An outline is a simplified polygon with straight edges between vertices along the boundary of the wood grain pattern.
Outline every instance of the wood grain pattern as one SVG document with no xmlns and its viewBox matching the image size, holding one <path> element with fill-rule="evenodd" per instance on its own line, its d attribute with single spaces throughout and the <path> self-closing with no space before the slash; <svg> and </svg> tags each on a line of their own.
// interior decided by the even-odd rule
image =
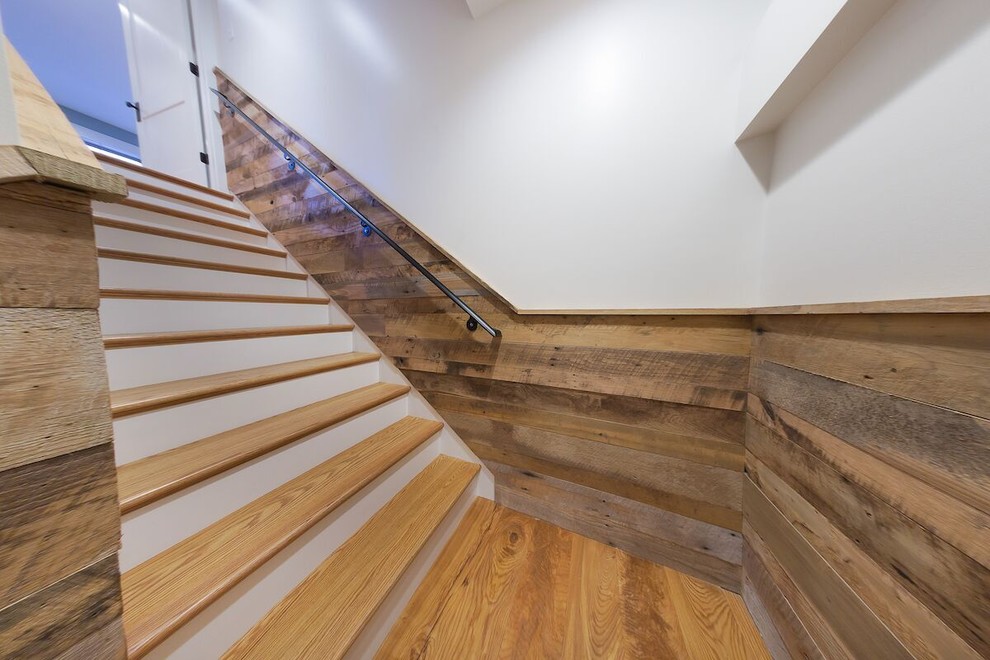
<svg viewBox="0 0 990 660">
<path fill-rule="evenodd" d="M 99 303 L 97 270 L 93 226 L 89 210 L 89 199 L 81 194 L 37 183 L 9 184 L 0 188 L 0 307 L 97 308 Z"/>
<path fill-rule="evenodd" d="M 214 202 L 200 197 L 185 194 L 172 189 L 156 185 L 131 177 L 127 177 L 126 181 L 129 188 L 165 197 L 188 204 L 226 213 L 234 216 L 246 219 L 250 218 L 250 212 L 236 206 Z"/>
<path fill-rule="evenodd" d="M 111 412 L 116 418 L 200 399 L 229 393 L 375 361 L 379 359 L 378 353 L 351 353 L 301 360 L 285 363 L 246 369 L 130 388 L 111 392 Z"/>
<path fill-rule="evenodd" d="M 335 200 L 284 165 L 284 158 L 234 117 L 222 116 L 229 186 L 395 364 L 486 461 L 558 479 L 653 509 L 660 520 L 665 512 L 700 520 L 714 538 L 739 533 L 746 393 L 749 376 L 751 320 L 746 316 L 620 315 L 520 315 L 380 201 L 343 170 L 233 86 L 222 82 L 222 90 L 267 130 L 286 139 L 288 147 L 503 333 L 500 341 L 465 331 L 463 313 L 382 241 L 361 236 L 357 221 Z M 682 566 L 693 555 L 708 579 L 740 589 L 737 552 L 735 569 L 697 550 L 697 537 L 682 525 L 670 527 L 682 535 L 664 534 L 644 516 L 631 516 L 621 536 L 627 547 L 654 548 L 651 558 Z M 617 540 L 617 533 L 569 509 L 568 523 L 601 540 Z M 514 504 L 540 516 L 540 502 L 520 490 Z"/>
<path fill-rule="evenodd" d="M 442 428 L 437 422 L 413 418 L 405 418 L 283 485 L 127 572 L 122 577 L 125 627 L 129 658 L 139 658 L 345 501 Z"/>
<path fill-rule="evenodd" d="M 0 653 L 6 658 L 121 658 L 123 638 L 119 626 L 121 611 L 119 574 L 116 555 L 111 554 L 18 602 L 0 610 Z"/>
<path fill-rule="evenodd" d="M 8 39 L 4 36 L 3 43 L 6 52 L 7 72 L 14 97 L 14 113 L 19 135 L 18 145 L 48 154 L 55 157 L 92 168 L 99 167 L 90 149 L 86 147 L 66 117 Z"/>
<path fill-rule="evenodd" d="M 417 658 L 423 652 L 449 595 L 459 575 L 469 560 L 478 552 L 495 517 L 496 505 L 490 500 L 478 497 L 474 500 L 452 536 L 421 582 L 422 587 L 418 588 L 393 626 L 378 652 L 378 657 Z"/>
<path fill-rule="evenodd" d="M 410 390 L 407 386 L 378 383 L 227 431 L 121 466 L 118 471 L 121 513 L 127 513 L 211 477 L 403 395 Z"/>
<path fill-rule="evenodd" d="M 197 223 L 241 233 L 261 237 L 268 237 L 268 231 L 247 225 L 230 222 L 182 210 L 129 197 L 118 202 L 119 205 L 169 216 Z"/>
<path fill-rule="evenodd" d="M 707 580 L 730 589 L 737 589 L 740 583 L 741 533 L 733 531 L 600 490 L 526 470 L 489 462 L 488 466 L 496 477 L 496 498 L 500 504 L 637 556 Z"/>
<path fill-rule="evenodd" d="M 185 301 L 218 302 L 247 302 L 326 305 L 331 301 L 327 298 L 308 296 L 271 295 L 212 292 L 182 291 L 131 289 L 100 289 L 100 297 L 104 299 L 178 300 Z"/>
<path fill-rule="evenodd" d="M 249 328 L 221 330 L 164 332 L 156 333 L 142 333 L 122 335 L 105 335 L 103 341 L 105 350 L 219 341 L 228 341 L 261 338 L 344 332 L 350 332 L 355 327 L 350 324 L 334 324 L 328 325 L 288 326 Z"/>
<path fill-rule="evenodd" d="M 763 316 L 755 318 L 746 468 L 753 482 L 744 499 L 746 540 L 759 560 L 750 562 L 757 575 L 750 581 L 748 566 L 744 582 L 759 583 L 761 601 L 773 612 L 778 635 L 789 649 L 800 648 L 799 640 L 809 634 L 827 657 L 850 654 L 864 636 L 863 621 L 877 620 L 913 658 L 984 657 L 990 654 L 990 510 L 990 420 L 986 403 L 990 387 L 990 316 L 983 314 L 930 314 Z M 865 610 L 854 621 L 842 617 L 847 608 L 819 601 L 823 586 L 810 581 L 834 574 Z M 785 536 L 827 568 L 787 567 Z M 757 517 L 769 508 L 777 512 L 777 539 L 758 531 Z M 774 596 L 775 589 L 792 606 L 790 616 Z"/>
<path fill-rule="evenodd" d="M 415 477 L 390 501 L 232 647 L 223 658 L 318 657 L 328 659 L 342 657 L 413 559 L 456 503 L 480 470 L 480 465 L 441 455 Z"/>
<path fill-rule="evenodd" d="M 473 530 L 461 527 L 442 556 L 453 561 L 435 570 L 437 581 L 424 581 L 378 653 L 377 658 L 477 657 L 534 658 L 622 657 L 635 658 L 769 658 L 739 596 L 500 506 L 489 515 L 479 515 Z"/>
<path fill-rule="evenodd" d="M 105 359 L 101 346 L 99 319 L 95 310 L 16 309 L 0 309 L 0 417 L 0 471 L 111 442 L 112 438 Z"/>
<path fill-rule="evenodd" d="M 747 526 L 751 524 L 753 533 L 773 548 L 773 554 L 783 570 L 807 599 L 809 605 L 817 610 L 828 623 L 828 636 L 833 648 L 828 653 L 835 653 L 837 648 L 845 649 L 838 655 L 867 658 L 912 658 L 910 654 L 875 615 L 803 539 L 751 481 L 747 480 L 745 491 L 747 518 Z M 747 534 L 746 539 L 754 545 L 753 535 Z"/>
<path fill-rule="evenodd" d="M 141 253 L 105 248 L 98 248 L 98 258 L 190 268 L 219 271 L 295 280 L 308 280 L 308 274 L 301 272 L 261 268 L 223 263 Z"/>
<path fill-rule="evenodd" d="M 287 253 L 280 249 L 220 239 L 208 236 L 173 230 L 159 227 L 98 216 L 94 216 L 93 223 L 98 226 L 137 232 L 157 236 L 181 240 L 230 249 L 237 250 L 278 257 L 285 257 Z"/>
<path fill-rule="evenodd" d="M 0 576 L 0 604 L 10 605 L 116 552 L 119 542 L 119 517 L 116 504 L 116 484 L 111 444 L 98 446 L 0 472 Z"/>
<path fill-rule="evenodd" d="M 229 201 L 234 201 L 234 196 L 228 193 L 194 183 L 145 166 L 130 160 L 101 153 L 94 153 L 96 159 L 102 163 L 150 176 L 166 182 L 208 194 Z"/>
</svg>

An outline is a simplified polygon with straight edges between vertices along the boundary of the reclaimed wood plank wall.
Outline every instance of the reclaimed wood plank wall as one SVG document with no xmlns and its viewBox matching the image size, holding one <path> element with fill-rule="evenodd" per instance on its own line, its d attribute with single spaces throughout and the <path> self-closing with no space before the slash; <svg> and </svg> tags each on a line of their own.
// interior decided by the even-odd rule
<svg viewBox="0 0 990 660">
<path fill-rule="evenodd" d="M 228 83 L 230 97 L 279 138 L 505 334 L 500 342 L 463 331 L 464 316 L 378 239 L 361 237 L 356 221 L 312 184 L 294 172 L 246 126 L 226 115 L 223 120 L 230 188 L 246 202 L 495 472 L 500 502 L 550 522 L 734 589 L 740 589 L 776 657 L 990 657 L 990 314 L 792 314 L 745 316 L 519 316 L 345 173 Z"/>
<path fill-rule="evenodd" d="M 222 112 L 228 179 L 231 188 L 394 362 L 495 474 L 500 502 L 574 531 L 739 591 L 741 583 L 742 504 L 746 388 L 749 367 L 750 327 L 749 317 L 591 316 L 518 316 L 308 143 L 291 132 L 228 82 L 220 89 L 298 155 L 504 334 L 497 342 L 482 331 L 466 332 L 466 317 L 377 237 L 362 237 L 355 219 L 305 177 L 288 170 L 284 159 L 240 120 Z"/>
<path fill-rule="evenodd" d="M 0 186 L 0 658 L 124 658 L 119 572 L 117 559 L 120 531 L 107 376 L 97 308 L 99 301 L 96 249 L 88 195 L 41 183 L 17 183 Z"/>
<path fill-rule="evenodd" d="M 856 315 L 756 316 L 748 410 L 744 499 L 744 598 L 780 657 L 963 658 L 990 657 L 990 314 L 866 314 Z"/>
</svg>

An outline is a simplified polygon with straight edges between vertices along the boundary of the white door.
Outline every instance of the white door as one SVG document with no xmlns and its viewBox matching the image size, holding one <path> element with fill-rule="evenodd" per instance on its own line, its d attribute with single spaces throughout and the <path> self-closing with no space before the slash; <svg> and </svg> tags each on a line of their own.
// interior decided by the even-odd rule
<svg viewBox="0 0 990 660">
<path fill-rule="evenodd" d="M 190 71 L 190 63 L 194 61 L 192 36 L 187 0 L 122 0 L 119 4 L 123 21 L 134 100 L 139 107 L 140 120 L 137 125 L 142 161 L 146 166 L 207 186 L 207 168 L 200 158 L 204 150 L 202 122 L 196 76 Z"/>
</svg>

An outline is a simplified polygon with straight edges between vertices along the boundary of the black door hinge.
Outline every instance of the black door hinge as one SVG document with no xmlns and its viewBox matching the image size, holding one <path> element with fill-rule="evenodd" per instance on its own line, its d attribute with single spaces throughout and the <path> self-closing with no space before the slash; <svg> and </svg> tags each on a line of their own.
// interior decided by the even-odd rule
<svg viewBox="0 0 990 660">
<path fill-rule="evenodd" d="M 209 165 L 209 159 L 208 154 L 204 152 L 200 152 L 200 160 L 203 164 L 208 165 Z"/>
<path fill-rule="evenodd" d="M 198 64 L 191 62 L 189 62 L 189 67 L 190 71 L 194 76 L 199 77 L 200 73 Z"/>
</svg>

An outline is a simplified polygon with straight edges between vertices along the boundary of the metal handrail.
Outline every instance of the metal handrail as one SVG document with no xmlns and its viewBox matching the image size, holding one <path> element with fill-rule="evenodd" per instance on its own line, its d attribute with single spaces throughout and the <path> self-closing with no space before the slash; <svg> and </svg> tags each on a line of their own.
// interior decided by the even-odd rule
<svg viewBox="0 0 990 660">
<path fill-rule="evenodd" d="M 247 122 L 283 154 L 290 170 L 294 170 L 297 166 L 359 219 L 363 235 L 368 236 L 373 232 L 389 245 L 469 316 L 466 327 L 472 332 L 480 326 L 494 337 L 501 337 L 501 332 L 490 325 L 468 305 L 412 256 L 344 198 L 314 171 L 292 153 L 281 143 L 241 110 L 225 95 L 216 89 L 211 88 L 226 108 Z"/>
</svg>

